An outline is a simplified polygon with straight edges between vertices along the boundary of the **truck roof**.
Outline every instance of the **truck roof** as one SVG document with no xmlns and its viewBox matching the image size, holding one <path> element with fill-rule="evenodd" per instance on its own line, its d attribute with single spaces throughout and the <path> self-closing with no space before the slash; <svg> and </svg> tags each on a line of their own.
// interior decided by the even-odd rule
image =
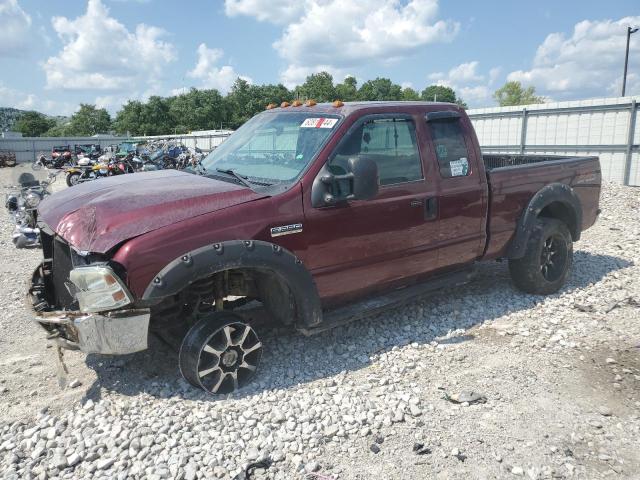
<svg viewBox="0 0 640 480">
<path fill-rule="evenodd" d="M 457 105 L 452 103 L 440 102 L 414 101 L 356 101 L 352 102 L 344 102 L 342 106 L 337 108 L 331 103 L 318 103 L 313 106 L 308 106 L 304 105 L 297 107 L 292 106 L 284 107 L 278 107 L 267 110 L 270 112 L 282 112 L 293 111 L 314 112 L 328 114 L 337 114 L 348 115 L 359 110 L 368 109 L 380 110 L 382 112 L 395 110 L 399 107 L 406 109 L 415 109 L 422 108 L 429 106 L 455 107 L 456 110 L 461 108 Z"/>
</svg>

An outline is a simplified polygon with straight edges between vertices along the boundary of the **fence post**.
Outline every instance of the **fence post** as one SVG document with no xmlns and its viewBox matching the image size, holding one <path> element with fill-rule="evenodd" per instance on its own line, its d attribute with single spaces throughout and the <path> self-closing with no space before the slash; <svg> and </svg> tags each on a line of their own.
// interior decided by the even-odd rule
<svg viewBox="0 0 640 480">
<path fill-rule="evenodd" d="M 629 185 L 630 181 L 634 140 L 635 125 L 636 121 L 637 105 L 635 98 L 631 103 L 630 110 L 630 115 L 626 149 L 626 155 L 624 177 L 624 185 Z"/>
<path fill-rule="evenodd" d="M 524 154 L 525 153 L 526 143 L 526 137 L 527 125 L 528 113 L 526 108 L 523 108 L 522 113 L 521 127 L 520 144 L 520 154 Z"/>
</svg>

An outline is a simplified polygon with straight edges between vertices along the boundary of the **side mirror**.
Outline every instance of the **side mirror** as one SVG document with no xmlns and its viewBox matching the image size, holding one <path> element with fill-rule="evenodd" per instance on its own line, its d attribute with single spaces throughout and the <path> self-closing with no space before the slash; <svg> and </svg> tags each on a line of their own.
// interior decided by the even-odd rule
<svg viewBox="0 0 640 480">
<path fill-rule="evenodd" d="M 367 200 L 377 196 L 379 185 L 378 166 L 371 158 L 363 156 L 350 157 L 347 164 L 348 172 L 344 174 L 332 174 L 326 164 L 314 182 L 312 188 L 312 207 L 320 207 L 334 205 L 340 202 L 350 200 Z"/>
</svg>

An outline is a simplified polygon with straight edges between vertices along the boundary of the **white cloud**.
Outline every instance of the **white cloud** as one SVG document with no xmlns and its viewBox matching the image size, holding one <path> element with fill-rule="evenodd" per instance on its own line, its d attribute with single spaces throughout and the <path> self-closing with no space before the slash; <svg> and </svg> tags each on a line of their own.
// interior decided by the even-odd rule
<svg viewBox="0 0 640 480">
<path fill-rule="evenodd" d="M 546 94 L 552 93 L 557 98 L 583 98 L 593 96 L 620 95 L 627 26 L 640 25 L 640 15 L 616 20 L 582 21 L 576 24 L 570 37 L 563 32 L 550 34 L 538 48 L 531 69 L 511 72 L 508 76 L 509 80 L 519 81 L 526 85 L 534 85 L 539 93 Z M 631 36 L 629 63 L 640 67 L 640 33 Z M 640 94 L 640 83 L 635 76 L 628 76 L 627 94 Z"/>
<path fill-rule="evenodd" d="M 16 56 L 28 46 L 28 42 L 32 20 L 30 16 L 22 9 L 16 0 L 0 0 L 0 56 Z"/>
<path fill-rule="evenodd" d="M 478 61 L 471 61 L 473 62 L 464 63 L 457 66 L 451 69 L 448 74 L 448 77 L 451 82 L 458 83 L 466 83 L 471 82 L 480 81 L 484 79 L 477 71 L 479 63 Z"/>
<path fill-rule="evenodd" d="M 501 70 L 499 67 L 492 68 L 489 72 L 488 78 L 479 72 L 479 61 L 471 61 L 456 66 L 450 69 L 447 73 L 439 72 L 428 75 L 428 78 L 440 85 L 448 86 L 455 90 L 458 97 L 462 98 L 465 102 L 471 106 L 485 106 L 491 102 L 492 91 L 490 87 L 497 79 Z"/>
<path fill-rule="evenodd" d="M 175 47 L 171 44 L 160 39 L 165 35 L 165 31 L 157 27 L 139 24 L 132 33 L 115 18 L 109 16 L 109 10 L 98 0 L 89 0 L 87 10 L 85 14 L 73 20 L 63 17 L 53 17 L 52 22 L 53 28 L 64 43 L 63 49 L 55 56 L 49 58 L 43 65 L 47 79 L 47 88 L 57 88 L 69 90 L 89 90 L 116 91 L 131 90 L 153 84 L 161 77 L 163 68 L 176 58 Z"/>
<path fill-rule="evenodd" d="M 266 21 L 278 24 L 284 24 L 295 19 L 301 15 L 305 8 L 305 2 L 300 0 L 225 0 L 225 11 L 227 15 L 231 17 L 243 15 L 244 16 L 252 16 L 261 21 Z"/>
<path fill-rule="evenodd" d="M 250 15 L 259 20 L 284 25 L 281 37 L 272 45 L 288 66 L 281 74 L 282 82 L 290 86 L 303 82 L 307 74 L 323 69 L 337 73 L 372 61 L 388 63 L 411 54 L 424 45 L 435 42 L 452 40 L 458 34 L 459 24 L 448 20 L 438 20 L 438 0 L 361 0 L 350 2 L 339 0 L 226 0 L 225 5 L 227 15 Z"/>
<path fill-rule="evenodd" d="M 237 78 L 239 77 L 244 79 L 251 83 L 253 81 L 248 77 L 240 75 L 229 65 L 218 66 L 218 61 L 222 59 L 224 53 L 221 49 L 209 48 L 205 43 L 201 43 L 197 48 L 198 58 L 197 63 L 193 69 L 187 73 L 187 76 L 201 81 L 201 87 L 218 89 L 223 93 L 228 92 Z M 182 92 L 182 89 L 177 90 Z"/>
<path fill-rule="evenodd" d="M 489 70 L 489 85 L 491 85 L 495 84 L 502 72 L 502 68 L 500 67 L 495 67 Z"/>
<path fill-rule="evenodd" d="M 475 86 L 463 86 L 457 90 L 458 95 L 468 104 L 472 106 L 486 106 L 490 103 L 493 91 L 488 86 L 484 85 L 477 85 Z"/>
</svg>

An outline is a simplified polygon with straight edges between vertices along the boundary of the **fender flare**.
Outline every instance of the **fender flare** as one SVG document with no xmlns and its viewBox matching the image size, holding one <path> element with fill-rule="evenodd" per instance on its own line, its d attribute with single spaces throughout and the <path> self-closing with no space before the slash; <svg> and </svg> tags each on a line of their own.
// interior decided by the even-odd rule
<svg viewBox="0 0 640 480">
<path fill-rule="evenodd" d="M 579 240 L 581 233 L 582 219 L 583 215 L 581 203 L 573 188 L 568 185 L 560 183 L 553 183 L 544 187 L 533 196 L 517 223 L 515 234 L 511 242 L 508 252 L 508 258 L 513 259 L 522 258 L 525 252 L 528 241 L 534 225 L 539 215 L 544 208 L 553 203 L 557 202 L 562 204 L 567 207 L 574 216 L 574 227 L 568 224 L 573 240 L 575 241 Z"/>
<path fill-rule="evenodd" d="M 154 277 L 145 290 L 141 300 L 149 301 L 175 294 L 193 282 L 225 270 L 236 268 L 252 268 L 272 272 L 280 277 L 290 289 L 294 297 L 299 322 L 306 327 L 314 327 L 322 322 L 322 308 L 316 285 L 311 274 L 294 254 L 278 245 L 267 242 L 254 240 L 231 240 L 207 245 L 186 253 L 170 262 Z"/>
</svg>

